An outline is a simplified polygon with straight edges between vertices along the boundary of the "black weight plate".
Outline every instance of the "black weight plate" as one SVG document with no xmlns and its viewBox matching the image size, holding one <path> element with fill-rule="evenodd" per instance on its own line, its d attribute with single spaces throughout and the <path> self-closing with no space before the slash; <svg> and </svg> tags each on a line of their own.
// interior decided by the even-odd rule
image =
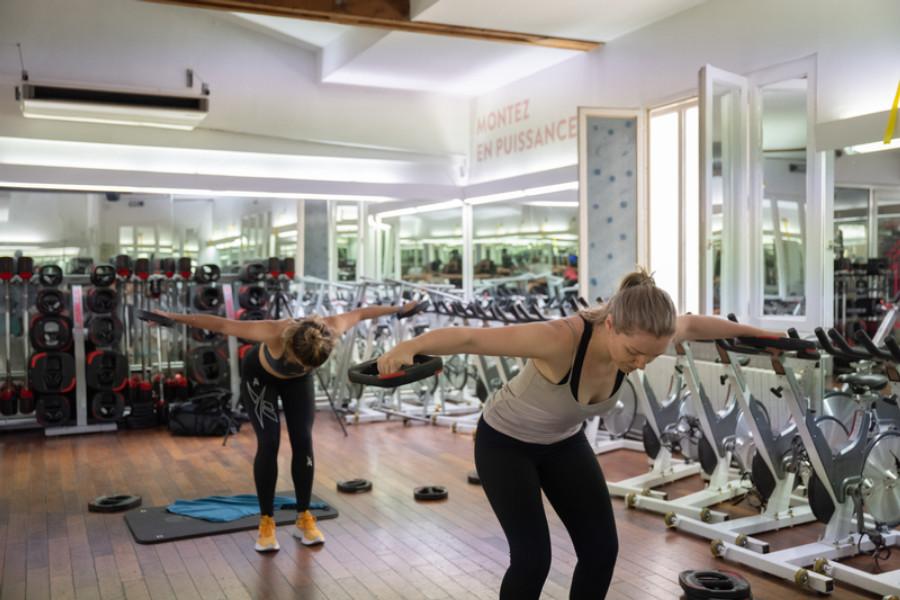
<svg viewBox="0 0 900 600">
<path fill-rule="evenodd" d="M 467 475 L 468 483 L 475 484 L 481 484 L 480 478 L 476 470 L 470 470 Z"/>
<path fill-rule="evenodd" d="M 442 358 L 438 356 L 415 355 L 413 365 L 404 366 L 401 370 L 391 374 L 379 375 L 377 368 L 377 358 L 353 366 L 348 371 L 348 378 L 353 383 L 383 387 L 395 387 L 417 381 L 440 373 L 443 366 Z"/>
<path fill-rule="evenodd" d="M 725 600 L 751 600 L 751 593 L 750 586 L 746 579 L 733 572 L 720 570 L 712 571 L 701 571 L 690 570 L 679 573 L 679 583 L 685 592 L 687 600 L 702 600 L 706 599 Z"/>
<path fill-rule="evenodd" d="M 141 505 L 141 497 L 134 495 L 117 494 L 113 495 L 108 495 L 100 496 L 88 503 L 88 511 L 93 512 L 108 513 L 119 512 L 135 508 Z"/>
<path fill-rule="evenodd" d="M 90 280 L 93 285 L 99 287 L 107 287 L 116 282 L 117 273 L 115 267 L 111 264 L 97 264 L 92 267 L 90 274 Z"/>
<path fill-rule="evenodd" d="M 337 489 L 342 492 L 349 493 L 355 493 L 364 492 L 372 489 L 372 485 L 371 481 L 364 479 L 353 479 L 349 480 L 341 481 L 337 483 Z"/>
<path fill-rule="evenodd" d="M 38 280 L 41 285 L 51 287 L 61 284 L 64 278 L 62 269 L 57 265 L 51 264 L 39 267 L 38 272 Z"/>
<path fill-rule="evenodd" d="M 142 309 L 135 309 L 135 317 L 141 320 L 154 322 L 166 327 L 172 327 L 175 325 L 175 321 L 169 317 Z"/>
<path fill-rule="evenodd" d="M 198 283 L 210 283 L 218 281 L 221 275 L 221 270 L 219 266 L 215 264 L 205 264 L 197 267 L 194 274 L 194 280 Z"/>
<path fill-rule="evenodd" d="M 36 306 L 39 313 L 48 315 L 61 313 L 67 306 L 67 297 L 64 291 L 50 288 L 52 289 L 44 289 L 39 291 L 36 300 Z"/>
<path fill-rule="evenodd" d="M 442 500 L 448 498 L 448 491 L 445 487 L 439 486 L 422 486 L 414 489 L 414 499 L 422 501 L 429 501 Z"/>
</svg>

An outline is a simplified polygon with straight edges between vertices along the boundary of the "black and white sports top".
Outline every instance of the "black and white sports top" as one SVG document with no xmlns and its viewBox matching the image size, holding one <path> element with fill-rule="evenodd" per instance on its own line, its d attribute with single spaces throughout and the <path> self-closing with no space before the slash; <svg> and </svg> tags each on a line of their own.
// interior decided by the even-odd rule
<svg viewBox="0 0 900 600">
<path fill-rule="evenodd" d="M 572 367 L 562 381 L 554 383 L 546 379 L 535 367 L 532 360 L 528 360 L 522 371 L 496 392 L 486 401 L 482 415 L 486 422 L 493 428 L 511 437 L 527 443 L 550 444 L 564 440 L 578 432 L 585 421 L 608 411 L 616 405 L 626 374 L 619 370 L 613 391 L 608 399 L 592 404 L 583 404 L 578 401 L 577 392 L 586 351 L 593 329 L 592 325 L 585 320 L 584 332 L 573 353 Z M 567 319 L 566 322 L 575 334 L 575 327 Z"/>
</svg>

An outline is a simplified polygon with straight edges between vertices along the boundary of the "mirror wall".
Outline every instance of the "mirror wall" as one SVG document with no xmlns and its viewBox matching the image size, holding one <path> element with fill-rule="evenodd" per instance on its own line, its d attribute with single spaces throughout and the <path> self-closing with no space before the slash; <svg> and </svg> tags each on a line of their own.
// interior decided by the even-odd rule
<svg viewBox="0 0 900 600">
<path fill-rule="evenodd" d="M 807 78 L 789 79 L 761 86 L 759 92 L 761 99 L 761 144 L 763 181 L 761 193 L 762 211 L 762 273 L 763 315 L 806 315 L 806 209 L 807 193 L 806 178 L 807 128 Z"/>
<path fill-rule="evenodd" d="M 466 264 L 463 228 L 463 211 L 461 207 L 381 218 L 380 230 L 382 274 L 387 278 L 401 278 L 406 281 L 444 284 L 459 288 L 463 286 L 463 274 L 466 269 L 472 268 L 474 293 L 501 285 L 512 293 L 549 290 L 553 285 L 559 288 L 577 285 L 578 211 L 576 200 L 542 200 L 526 199 L 472 205 L 472 265 Z"/>
<path fill-rule="evenodd" d="M 333 233 L 331 241 L 334 247 L 334 258 L 332 262 L 336 271 L 331 276 L 331 280 L 344 281 L 352 281 L 356 280 L 362 265 L 359 264 L 359 219 L 360 209 L 357 203 L 344 202 L 333 204 L 333 225 L 330 229 Z"/>
<path fill-rule="evenodd" d="M 107 262 L 121 253 L 136 258 L 190 257 L 194 263 L 217 263 L 225 269 L 239 267 L 245 260 L 273 256 L 294 256 L 296 249 L 297 200 L 291 199 L 264 199 L 229 197 L 208 198 L 178 197 L 162 194 L 117 194 L 20 190 L 4 190 L 0 194 L 0 229 L 0 254 L 12 256 L 18 252 L 34 258 L 36 264 L 55 263 L 70 273 L 79 273 L 92 263 Z"/>
<path fill-rule="evenodd" d="M 548 293 L 559 288 L 578 285 L 578 201 L 526 200 L 477 205 L 473 207 L 473 219 L 474 291 L 495 284 L 492 280 L 500 277 L 515 279 L 504 284 L 509 291 L 524 293 L 531 291 Z"/>
<path fill-rule="evenodd" d="M 882 302 L 890 302 L 900 290 L 900 282 L 897 275 L 900 271 L 900 183 L 893 185 L 877 184 L 900 176 L 900 151 L 892 150 L 869 156 L 839 156 L 836 160 L 836 181 L 834 193 L 834 259 L 835 327 L 849 336 L 856 328 L 863 328 L 872 335 L 876 334 L 884 318 L 890 315 L 882 310 Z M 867 186 L 859 181 L 868 177 L 872 183 Z"/>
<path fill-rule="evenodd" d="M 411 283 L 420 282 L 446 284 L 456 287 L 462 287 L 463 251 L 462 208 L 449 209 L 395 216 L 382 219 L 382 241 L 383 273 L 386 278 L 402 279 Z"/>
</svg>

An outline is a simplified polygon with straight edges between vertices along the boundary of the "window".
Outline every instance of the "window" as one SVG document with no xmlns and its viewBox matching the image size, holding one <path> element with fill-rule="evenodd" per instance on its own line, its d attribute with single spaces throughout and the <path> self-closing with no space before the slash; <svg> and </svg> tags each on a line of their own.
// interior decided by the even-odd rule
<svg viewBox="0 0 900 600">
<path fill-rule="evenodd" d="M 698 159 L 698 111 L 696 98 L 651 110 L 649 116 L 649 266 L 658 285 L 670 293 L 679 313 L 699 312 L 699 240 L 698 217 L 699 208 Z"/>
</svg>

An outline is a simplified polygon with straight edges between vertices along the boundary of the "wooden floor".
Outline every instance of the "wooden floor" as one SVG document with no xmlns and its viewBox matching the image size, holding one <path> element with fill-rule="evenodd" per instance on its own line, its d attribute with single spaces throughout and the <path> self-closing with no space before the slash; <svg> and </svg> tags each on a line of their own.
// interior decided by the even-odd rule
<svg viewBox="0 0 900 600">
<path fill-rule="evenodd" d="M 405 426 L 397 420 L 351 426 L 345 438 L 331 412 L 320 411 L 315 428 L 317 470 L 314 492 L 341 513 L 338 518 L 319 522 L 327 543 L 310 549 L 292 539 L 287 528 L 279 528 L 280 553 L 260 554 L 254 552 L 255 530 L 144 546 L 134 542 L 121 513 L 106 514 L 87 511 L 88 501 L 113 492 L 141 495 L 144 506 L 168 505 L 178 498 L 254 493 L 250 472 L 256 439 L 248 425 L 223 447 L 221 438 L 175 438 L 162 429 L 45 437 L 41 430 L 0 432 L 0 599 L 36 599 L 322 599 L 496 599 L 507 561 L 506 542 L 479 486 L 467 483 L 467 474 L 473 467 L 473 437 L 430 425 Z M 614 500 L 622 547 L 609 599 L 671 599 L 682 597 L 677 574 L 686 569 L 732 569 L 747 578 L 757 599 L 800 599 L 820 596 L 740 565 L 730 564 L 711 556 L 708 541 L 666 528 L 661 515 L 630 509 L 618 498 Z M 575 558 L 567 534 L 551 510 L 554 560 L 542 598 L 566 600 Z M 634 451 L 620 450 L 598 456 L 610 481 L 623 479 L 646 471 L 646 458 Z M 815 539 L 822 525 L 810 525 L 767 536 L 774 548 Z M 412 489 L 422 485 L 442 485 L 449 489 L 449 500 L 433 503 L 416 502 Z M 348 495 L 336 491 L 337 480 L 368 478 L 375 484 L 372 492 Z M 291 489 L 288 466 L 290 450 L 284 435 L 278 489 Z M 877 597 L 837 584 L 832 599 L 851 600 Z M 698 477 L 672 487 L 673 494 L 700 489 Z M 888 565 L 900 569 L 897 552 Z M 871 557 L 857 563 L 871 569 Z"/>
</svg>

